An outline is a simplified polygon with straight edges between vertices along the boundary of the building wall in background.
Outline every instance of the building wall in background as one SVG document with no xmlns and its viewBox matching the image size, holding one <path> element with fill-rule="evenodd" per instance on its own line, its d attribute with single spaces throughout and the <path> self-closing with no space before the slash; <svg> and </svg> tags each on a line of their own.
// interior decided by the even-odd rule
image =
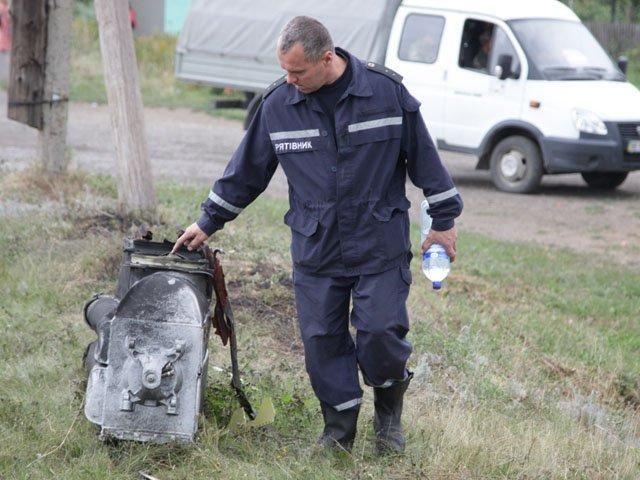
<svg viewBox="0 0 640 480">
<path fill-rule="evenodd" d="M 136 36 L 149 35 L 159 33 L 167 33 L 176 35 L 180 32 L 192 0 L 130 0 L 130 3 L 137 12 L 137 26 L 134 32 Z"/>
<path fill-rule="evenodd" d="M 165 0 L 165 14 L 164 29 L 165 33 L 177 35 L 180 31 L 183 25 L 192 0 Z"/>
<path fill-rule="evenodd" d="M 133 33 L 137 36 L 148 35 L 158 33 L 162 33 L 164 28 L 165 8 L 165 0 L 130 0 L 131 6 L 136 10 L 137 16 L 137 26 Z"/>
</svg>

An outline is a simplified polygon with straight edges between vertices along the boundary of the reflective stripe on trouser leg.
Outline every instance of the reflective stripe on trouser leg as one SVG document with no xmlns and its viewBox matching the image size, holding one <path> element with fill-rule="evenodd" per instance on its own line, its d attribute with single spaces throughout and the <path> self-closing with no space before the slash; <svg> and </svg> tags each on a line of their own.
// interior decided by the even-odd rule
<svg viewBox="0 0 640 480">
<path fill-rule="evenodd" d="M 404 380 L 407 375 L 406 364 L 412 350 L 411 344 L 405 339 L 409 328 L 409 322 L 406 306 L 411 280 L 411 273 L 407 267 L 398 267 L 379 274 L 360 276 L 353 289 L 353 301 L 352 322 L 357 331 L 357 358 L 366 383 L 371 386 L 380 387 L 387 387 L 395 382 Z"/>
<path fill-rule="evenodd" d="M 361 403 L 362 391 L 359 384 L 355 346 L 348 328 L 350 294 L 355 278 L 333 278 L 307 275 L 295 270 L 294 275 L 294 284 L 296 304 L 301 335 L 305 351 L 305 363 L 312 387 L 319 400 L 339 410 L 345 410 Z"/>
</svg>

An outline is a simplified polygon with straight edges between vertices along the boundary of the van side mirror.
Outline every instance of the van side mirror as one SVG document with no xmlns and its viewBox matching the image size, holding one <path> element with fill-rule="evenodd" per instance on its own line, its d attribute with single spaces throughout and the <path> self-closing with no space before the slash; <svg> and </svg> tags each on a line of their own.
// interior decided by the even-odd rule
<svg viewBox="0 0 640 480">
<path fill-rule="evenodd" d="M 512 70 L 513 56 L 506 54 L 501 54 L 498 58 L 497 64 L 495 65 L 493 73 L 497 77 L 501 80 L 504 80 L 508 78 L 513 74 Z"/>
<path fill-rule="evenodd" d="M 624 56 L 619 56 L 617 60 L 617 64 L 618 68 L 622 71 L 623 75 L 627 73 L 628 61 L 628 57 Z"/>
</svg>

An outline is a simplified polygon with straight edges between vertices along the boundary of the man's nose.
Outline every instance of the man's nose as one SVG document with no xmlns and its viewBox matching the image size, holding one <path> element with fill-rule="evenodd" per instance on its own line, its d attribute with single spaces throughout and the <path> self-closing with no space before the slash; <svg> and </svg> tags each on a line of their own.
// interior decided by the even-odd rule
<svg viewBox="0 0 640 480">
<path fill-rule="evenodd" d="M 296 80 L 297 82 L 297 77 L 291 74 L 287 74 L 286 77 L 286 82 L 289 84 L 295 84 Z"/>
</svg>

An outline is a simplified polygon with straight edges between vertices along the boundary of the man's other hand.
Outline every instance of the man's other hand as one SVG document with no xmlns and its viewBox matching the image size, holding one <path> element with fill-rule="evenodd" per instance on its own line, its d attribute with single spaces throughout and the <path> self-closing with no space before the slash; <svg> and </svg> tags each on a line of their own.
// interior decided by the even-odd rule
<svg viewBox="0 0 640 480">
<path fill-rule="evenodd" d="M 423 253 L 433 244 L 441 244 L 450 258 L 451 263 L 455 260 L 456 252 L 456 243 L 457 235 L 456 228 L 454 227 L 445 231 L 440 231 L 430 230 L 426 238 L 421 247 Z"/>
<path fill-rule="evenodd" d="M 171 252 L 172 254 L 176 252 L 183 244 L 191 251 L 198 249 L 209 236 L 201 230 L 197 223 L 192 223 L 178 239 L 175 244 Z"/>
</svg>

